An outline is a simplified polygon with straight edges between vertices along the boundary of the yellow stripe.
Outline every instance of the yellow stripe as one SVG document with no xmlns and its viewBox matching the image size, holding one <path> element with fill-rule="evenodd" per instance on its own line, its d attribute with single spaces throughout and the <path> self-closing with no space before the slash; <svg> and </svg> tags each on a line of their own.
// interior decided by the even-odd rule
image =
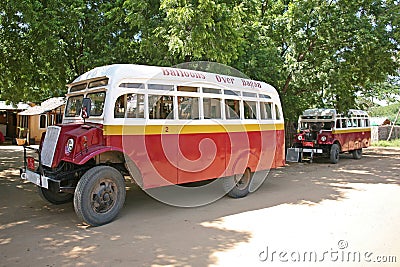
<svg viewBox="0 0 400 267">
<path fill-rule="evenodd" d="M 349 128 L 351 129 L 347 129 L 333 130 L 332 133 L 334 134 L 351 133 L 365 132 L 369 132 L 372 130 L 369 128 Z"/>
<path fill-rule="evenodd" d="M 185 125 L 171 125 L 165 124 L 167 125 L 104 125 L 104 135 L 139 135 L 164 134 L 184 134 L 207 133 L 214 133 L 237 132 L 269 131 L 270 130 L 284 130 L 284 124 L 246 124 L 224 125 L 193 125 L 189 124 Z"/>
</svg>

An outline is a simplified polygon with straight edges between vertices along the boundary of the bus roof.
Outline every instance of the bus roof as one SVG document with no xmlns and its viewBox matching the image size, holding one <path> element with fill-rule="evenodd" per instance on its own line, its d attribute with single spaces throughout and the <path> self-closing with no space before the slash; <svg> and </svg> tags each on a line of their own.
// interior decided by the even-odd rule
<svg viewBox="0 0 400 267">
<path fill-rule="evenodd" d="M 346 115 L 338 113 L 335 109 L 317 108 L 313 109 L 309 109 L 305 110 L 301 116 L 314 116 L 318 117 L 325 116 L 332 116 L 332 118 L 336 116 L 340 117 L 344 117 L 346 116 L 351 117 L 355 117 L 359 116 L 363 117 L 368 116 L 368 113 L 367 112 L 362 110 L 350 109 Z"/>
<path fill-rule="evenodd" d="M 130 64 L 115 64 L 95 68 L 81 75 L 68 85 L 70 89 L 71 86 L 101 77 L 109 77 L 109 83 L 113 86 L 117 86 L 123 81 L 138 79 L 144 82 L 150 81 L 157 81 L 174 84 L 179 83 L 189 83 L 195 85 L 197 84 L 201 86 L 206 87 L 207 84 L 218 85 L 222 88 L 233 89 L 244 91 L 267 92 L 274 94 L 278 94 L 274 87 L 264 82 L 256 81 L 248 79 L 220 74 L 184 69 L 173 68 Z"/>
</svg>

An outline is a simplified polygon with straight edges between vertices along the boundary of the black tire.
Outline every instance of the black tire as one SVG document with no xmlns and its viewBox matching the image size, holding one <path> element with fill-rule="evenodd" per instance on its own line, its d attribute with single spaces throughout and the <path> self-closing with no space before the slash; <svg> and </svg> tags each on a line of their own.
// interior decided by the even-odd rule
<svg viewBox="0 0 400 267">
<path fill-rule="evenodd" d="M 247 168 L 243 174 L 236 175 L 224 178 L 223 182 L 223 186 L 225 191 L 229 197 L 236 198 L 241 198 L 247 196 L 249 192 L 249 188 L 253 174 L 251 173 L 249 168 Z"/>
<path fill-rule="evenodd" d="M 38 193 L 42 199 L 52 204 L 58 205 L 67 203 L 72 201 L 74 197 L 74 195 L 69 193 L 61 192 L 54 192 L 48 189 L 41 187 L 38 186 Z"/>
<path fill-rule="evenodd" d="M 118 214 L 124 203 L 126 194 L 124 177 L 122 175 L 119 171 L 112 167 L 106 166 L 98 166 L 90 169 L 82 176 L 77 185 L 74 196 L 74 209 L 79 218 L 89 225 L 94 226 L 99 226 L 111 222 Z"/>
<path fill-rule="evenodd" d="M 330 162 L 333 164 L 337 164 L 339 160 L 339 157 L 340 149 L 338 144 L 334 144 L 331 146 L 330 153 Z"/>
<path fill-rule="evenodd" d="M 358 160 L 362 158 L 362 149 L 356 149 L 358 150 L 353 150 L 352 153 L 354 159 Z"/>
</svg>

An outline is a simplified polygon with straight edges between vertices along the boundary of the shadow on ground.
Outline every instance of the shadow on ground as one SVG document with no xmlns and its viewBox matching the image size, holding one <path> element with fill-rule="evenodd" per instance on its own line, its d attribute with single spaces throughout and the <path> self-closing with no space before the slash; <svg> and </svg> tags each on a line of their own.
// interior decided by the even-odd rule
<svg viewBox="0 0 400 267">
<path fill-rule="evenodd" d="M 343 189 L 354 189 L 351 183 L 380 184 L 399 184 L 400 150 L 385 148 L 372 148 L 367 150 L 362 160 L 354 160 L 349 156 L 343 156 L 339 163 L 335 165 L 324 162 L 310 164 L 306 163 L 290 164 L 286 167 L 271 171 L 267 179 L 258 191 L 242 199 L 232 199 L 225 197 L 209 205 L 196 208 L 176 208 L 161 203 L 153 199 L 134 185 L 128 188 L 125 206 L 116 221 L 104 226 L 93 228 L 82 225 L 76 216 L 72 204 L 67 204 L 56 206 L 45 203 L 39 197 L 34 186 L 19 179 L 18 167 L 22 165 L 22 148 L 10 147 L 0 147 L 0 266 L 21 265 L 60 266 L 93 265 L 109 266 L 114 265 L 147 266 L 205 266 L 217 263 L 212 254 L 217 251 L 227 250 L 251 239 L 251 233 L 243 231 L 239 232 L 226 229 L 219 229 L 201 226 L 205 222 L 217 222 L 226 216 L 249 211 L 268 208 L 283 204 L 307 205 L 316 204 L 324 200 L 340 201 L 346 198 Z"/>
</svg>

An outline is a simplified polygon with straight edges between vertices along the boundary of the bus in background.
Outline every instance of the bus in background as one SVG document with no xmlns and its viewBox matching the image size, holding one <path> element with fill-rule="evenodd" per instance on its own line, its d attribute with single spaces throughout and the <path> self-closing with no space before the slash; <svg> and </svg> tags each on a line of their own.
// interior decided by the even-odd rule
<svg viewBox="0 0 400 267">
<path fill-rule="evenodd" d="M 232 186 L 227 191 L 228 195 L 235 198 L 247 196 L 255 173 L 285 165 L 283 114 L 278 93 L 273 87 L 263 82 L 206 72 L 173 68 L 124 64 L 118 64 L 96 68 L 80 76 L 68 86 L 67 102 L 62 125 L 49 126 L 38 151 L 38 159 L 27 156 L 25 147 L 24 166 L 21 170 L 21 177 L 37 185 L 40 196 L 54 205 L 72 201 L 77 215 L 90 226 L 102 225 L 114 219 L 123 205 L 125 197 L 125 176 L 130 176 L 144 189 L 221 178 Z"/>
<path fill-rule="evenodd" d="M 340 114 L 334 109 L 308 109 L 303 112 L 298 121 L 298 133 L 295 135 L 293 147 L 288 149 L 287 157 L 287 161 L 296 162 L 306 159 L 312 161 L 315 154 L 323 155 L 329 158 L 331 163 L 335 164 L 338 163 L 340 153 L 348 152 L 352 154 L 354 159 L 361 159 L 362 155 L 362 149 L 368 147 L 371 141 L 371 131 L 369 117 L 366 111 L 350 109 L 347 115 Z"/>
</svg>

